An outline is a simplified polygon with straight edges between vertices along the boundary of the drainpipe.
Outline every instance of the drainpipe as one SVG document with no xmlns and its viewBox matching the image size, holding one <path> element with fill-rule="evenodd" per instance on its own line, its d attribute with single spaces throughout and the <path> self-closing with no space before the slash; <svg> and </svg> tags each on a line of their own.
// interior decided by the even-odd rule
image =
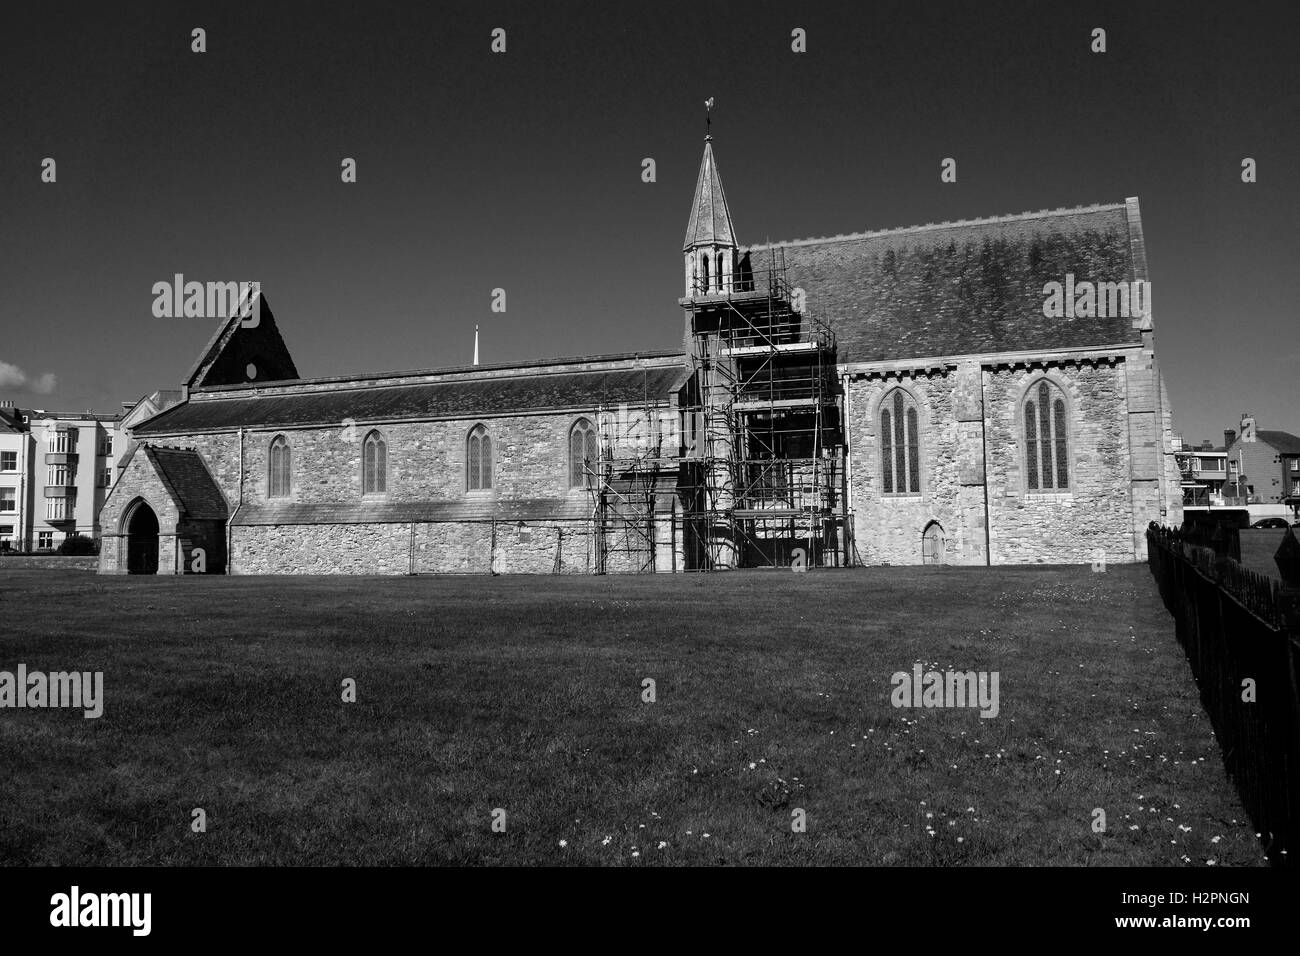
<svg viewBox="0 0 1300 956">
<path fill-rule="evenodd" d="M 28 458 L 28 448 L 30 436 L 30 432 L 25 432 L 21 434 L 19 469 L 19 483 L 17 509 L 18 546 L 21 551 L 31 551 L 31 536 L 27 530 L 32 509 L 28 507 L 27 496 L 29 491 L 27 478 Z"/>
<path fill-rule="evenodd" d="M 841 388 L 844 399 L 844 411 L 842 425 L 845 447 L 844 469 L 842 479 L 842 492 L 846 498 L 845 506 L 846 526 L 842 531 L 845 566 L 853 566 L 852 556 L 855 552 L 855 532 L 854 521 L 855 509 L 853 493 L 851 436 L 852 432 L 851 387 L 852 377 L 847 373 L 843 373 L 841 381 Z"/>
<path fill-rule="evenodd" d="M 989 498 L 989 464 L 987 452 L 987 431 L 988 421 L 985 390 L 985 372 L 982 363 L 979 368 L 979 374 L 981 398 L 981 423 L 982 469 L 984 473 L 983 493 L 986 539 L 986 566 L 991 566 L 991 532 Z"/>
<path fill-rule="evenodd" d="M 226 575 L 233 574 L 233 531 L 234 521 L 242 508 L 243 498 L 244 470 L 244 429 L 241 425 L 238 431 L 239 441 L 239 453 L 238 498 L 236 508 L 228 520 L 227 531 Z"/>
</svg>

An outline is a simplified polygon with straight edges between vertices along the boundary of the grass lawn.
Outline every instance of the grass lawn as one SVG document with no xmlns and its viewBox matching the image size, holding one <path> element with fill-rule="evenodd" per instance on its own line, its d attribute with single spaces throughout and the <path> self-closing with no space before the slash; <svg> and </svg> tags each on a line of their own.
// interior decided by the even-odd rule
<svg viewBox="0 0 1300 956">
<path fill-rule="evenodd" d="M 12 571 L 0 583 L 0 669 L 103 671 L 105 714 L 94 720 L 70 710 L 0 709 L 0 864 L 516 864 L 1259 865 L 1264 855 L 1223 768 L 1208 719 L 1146 566 L 1113 566 L 1103 575 L 1084 567 L 905 568 L 630 577 L 186 578 L 100 577 L 80 571 Z M 891 706 L 891 675 L 920 661 L 930 668 L 999 672 L 1000 713 L 986 720 L 974 709 L 904 709 Z M 207 833 L 190 831 L 195 807 L 207 812 Z M 343 678 L 356 679 L 357 702 L 341 701 Z M 506 832 L 492 832 L 493 808 L 506 809 Z M 794 809 L 806 811 L 807 832 L 791 832 Z M 641 701 L 644 678 L 656 681 L 656 702 Z M 1094 808 L 1105 810 L 1106 831 L 1093 832 Z"/>
</svg>

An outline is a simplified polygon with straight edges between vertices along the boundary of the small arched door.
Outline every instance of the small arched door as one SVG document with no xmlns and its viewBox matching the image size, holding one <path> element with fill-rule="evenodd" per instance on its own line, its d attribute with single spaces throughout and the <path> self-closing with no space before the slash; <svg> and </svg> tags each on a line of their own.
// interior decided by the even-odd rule
<svg viewBox="0 0 1300 956">
<path fill-rule="evenodd" d="M 941 525 L 936 521 L 932 521 L 924 530 L 922 538 L 922 564 L 945 564 L 945 537 Z"/>
<path fill-rule="evenodd" d="M 132 510 L 127 520 L 127 555 L 128 574 L 157 574 L 159 558 L 159 524 L 156 514 L 146 502 L 140 501 Z"/>
</svg>

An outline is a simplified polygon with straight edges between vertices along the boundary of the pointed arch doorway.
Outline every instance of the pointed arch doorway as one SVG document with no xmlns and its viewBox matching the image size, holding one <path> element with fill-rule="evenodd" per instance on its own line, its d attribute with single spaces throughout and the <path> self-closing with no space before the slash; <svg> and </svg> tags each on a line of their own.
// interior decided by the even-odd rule
<svg viewBox="0 0 1300 956">
<path fill-rule="evenodd" d="M 922 538 L 922 564 L 946 564 L 946 543 L 943 528 L 937 521 L 931 521 L 925 528 Z"/>
<path fill-rule="evenodd" d="M 140 500 L 131 509 L 124 522 L 127 540 L 127 565 L 129 574 L 157 574 L 159 559 L 159 523 L 156 513 L 145 501 Z"/>
</svg>

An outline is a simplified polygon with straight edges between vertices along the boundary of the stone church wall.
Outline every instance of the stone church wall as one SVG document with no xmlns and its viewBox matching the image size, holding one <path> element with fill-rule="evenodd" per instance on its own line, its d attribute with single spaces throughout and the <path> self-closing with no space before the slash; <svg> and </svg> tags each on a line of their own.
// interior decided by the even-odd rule
<svg viewBox="0 0 1300 956">
<path fill-rule="evenodd" d="M 567 414 L 375 425 L 387 444 L 386 494 L 375 497 L 392 502 L 410 502 L 502 496 L 522 499 L 563 497 L 568 493 L 568 430 L 580 416 Z M 269 447 L 275 437 L 283 433 L 291 449 L 292 477 L 289 501 L 300 503 L 358 503 L 362 498 L 361 446 L 373 427 L 358 423 L 354 428 L 335 427 L 276 431 L 262 430 L 245 436 L 245 500 L 266 501 Z M 480 421 L 486 426 L 493 445 L 493 488 L 487 491 L 467 491 L 466 448 L 469 432 Z"/>
<path fill-rule="evenodd" d="M 954 544 L 963 525 L 963 505 L 959 473 L 963 436 L 954 411 L 956 377 L 951 371 L 937 370 L 882 378 L 875 376 L 850 381 L 848 426 L 854 499 L 856 543 L 860 558 L 867 564 L 921 564 L 921 535 L 931 521 L 939 521 L 949 542 L 948 563 L 965 563 L 960 551 L 954 553 Z M 881 467 L 880 402 L 898 386 L 915 399 L 918 413 L 920 469 L 920 494 L 884 495 L 880 479 Z"/>
<path fill-rule="evenodd" d="M 943 528 L 946 563 L 984 565 L 986 533 L 993 564 L 1036 563 L 1090 563 L 1100 551 L 1109 562 L 1134 561 L 1134 515 L 1156 506 L 1157 489 L 1133 480 L 1130 444 L 1153 436 L 1131 436 L 1127 389 L 1124 362 L 1075 363 L 1034 368 L 983 367 L 974 359 L 941 369 L 900 374 L 871 373 L 848 381 L 853 508 L 857 550 L 864 563 L 922 564 L 922 534 L 932 520 Z M 1025 390 L 1045 375 L 1064 391 L 1070 408 L 1070 487 L 1068 492 L 1029 492 L 1024 481 L 1022 408 Z M 881 493 L 880 401 L 895 387 L 902 387 L 918 403 L 921 493 L 887 496 Z M 1134 495 L 1147 492 L 1153 501 L 1134 502 Z"/>
<path fill-rule="evenodd" d="M 994 563 L 1090 563 L 1100 551 L 1108 562 L 1133 561 L 1131 462 L 1124 363 L 1080 363 L 1043 369 L 1001 368 L 986 373 L 985 401 L 987 410 L 989 497 L 991 552 Z M 1045 376 L 1065 392 L 1069 419 L 1070 486 L 1068 492 L 1028 492 L 1024 470 L 1022 405 L 1027 388 Z"/>
<path fill-rule="evenodd" d="M 284 435 L 291 448 L 292 476 L 289 503 L 346 503 L 362 500 L 361 468 L 362 443 L 373 427 L 378 429 L 387 443 L 386 495 L 374 497 L 393 502 L 441 501 L 501 497 L 513 499 L 588 497 L 587 492 L 569 487 L 569 432 L 580 417 L 597 422 L 595 410 L 588 411 L 377 425 L 358 424 L 296 429 L 257 429 L 244 432 L 244 501 L 266 502 L 270 443 L 278 435 Z M 155 443 L 200 450 L 232 507 L 239 499 L 239 437 L 237 433 L 161 436 Z M 617 411 L 601 414 L 601 433 L 612 437 L 616 456 L 645 453 L 657 429 L 676 452 L 677 438 L 672 426 L 655 424 L 656 415 L 633 409 L 621 415 Z M 481 421 L 492 438 L 494 469 L 492 490 L 467 492 L 466 444 L 470 430 Z"/>
<path fill-rule="evenodd" d="M 534 520 L 523 522 L 491 521 L 255 526 L 235 527 L 233 537 L 233 568 L 237 574 L 315 574 L 554 573 L 563 573 L 591 574 L 595 569 L 594 538 L 590 521 Z M 640 570 L 647 560 L 648 551 L 636 557 L 623 553 L 609 555 L 609 572 Z"/>
<path fill-rule="evenodd" d="M 223 574 L 226 569 L 226 523 L 221 520 L 204 520 L 182 519 L 177 526 L 177 546 L 181 567 L 181 573 Z M 196 549 L 202 549 L 203 556 L 201 566 L 197 560 Z"/>
<path fill-rule="evenodd" d="M 246 431 L 243 440 L 245 503 L 267 504 L 269 445 L 277 435 L 285 435 L 291 453 L 291 488 L 286 503 L 338 505 L 342 516 L 351 504 L 448 502 L 478 515 L 468 520 L 424 521 L 411 521 L 234 526 L 230 558 L 232 573 L 365 574 L 466 573 L 552 573 L 559 562 L 560 573 L 591 573 L 596 567 L 592 521 L 531 515 L 523 521 L 505 518 L 514 502 L 549 499 L 570 514 L 588 512 L 593 501 L 589 490 L 569 487 L 569 434 L 578 418 L 598 419 L 594 411 L 587 414 L 573 412 L 377 425 L 387 445 L 386 494 L 362 496 L 361 455 L 370 425 Z M 620 455 L 645 454 L 661 434 L 665 448 L 677 449 L 675 428 L 640 409 L 603 413 L 600 426 Z M 239 501 L 239 435 L 227 434 L 159 437 L 157 443 L 200 450 L 232 507 Z M 488 428 L 493 448 L 493 488 L 483 491 L 466 489 L 466 443 L 469 431 L 480 421 Z M 610 572 L 641 570 L 651 563 L 649 544 L 635 539 L 630 547 L 622 540 L 609 542 L 606 566 Z M 671 567 L 671 556 L 666 553 L 653 562 Z"/>
</svg>

